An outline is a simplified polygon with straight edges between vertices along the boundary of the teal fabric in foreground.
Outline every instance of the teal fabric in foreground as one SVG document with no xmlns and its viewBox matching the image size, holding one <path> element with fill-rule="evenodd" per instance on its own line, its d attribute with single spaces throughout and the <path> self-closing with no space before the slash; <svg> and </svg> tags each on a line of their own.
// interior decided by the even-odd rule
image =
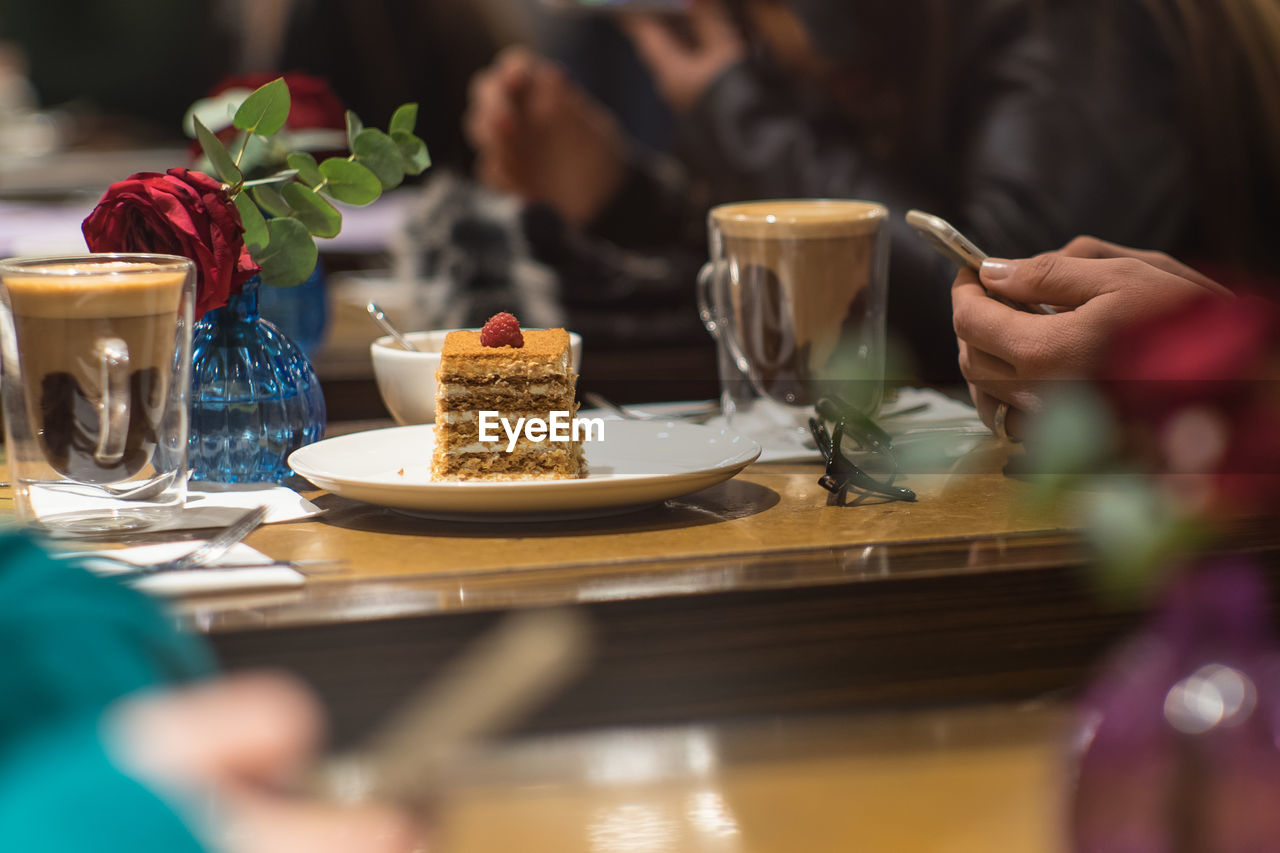
<svg viewBox="0 0 1280 853">
<path fill-rule="evenodd" d="M 114 581 L 97 578 L 80 569 L 49 559 L 34 543 L 20 535 L 0 534 L 0 725 L 0 849 L 68 853 L 72 851 L 183 853 L 201 848 L 166 803 L 114 768 L 99 741 L 98 720 L 105 706 L 133 691 L 198 678 L 213 671 L 211 654 L 195 639 L 181 634 L 154 602 Z"/>
<path fill-rule="evenodd" d="M 91 714 L 30 733 L 0 763 L 0 850 L 57 853 L 199 853 L 204 849 L 176 813 L 153 793 L 118 770 L 105 753 L 99 738 L 97 714 Z"/>
</svg>

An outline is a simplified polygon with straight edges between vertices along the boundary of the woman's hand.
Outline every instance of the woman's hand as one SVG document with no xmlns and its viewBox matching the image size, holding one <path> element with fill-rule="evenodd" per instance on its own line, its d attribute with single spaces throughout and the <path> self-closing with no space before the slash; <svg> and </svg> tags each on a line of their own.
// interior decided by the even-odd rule
<svg viewBox="0 0 1280 853">
<path fill-rule="evenodd" d="M 477 177 L 489 187 L 516 195 L 526 201 L 546 203 L 556 208 L 567 221 L 579 227 L 590 222 L 619 190 L 627 171 L 628 144 L 615 118 L 567 78 L 561 67 L 520 47 L 506 49 L 490 67 L 478 73 L 471 82 L 469 104 L 464 120 L 465 135 L 477 151 Z"/>
<path fill-rule="evenodd" d="M 638 53 L 649 69 L 660 91 L 673 109 L 683 112 L 692 108 L 718 76 L 747 56 L 746 44 L 722 4 L 717 0 L 693 0 L 683 18 L 692 36 L 692 43 L 680 38 L 661 17 L 650 15 L 631 15 L 622 18 L 622 26 L 632 39 Z"/>
<path fill-rule="evenodd" d="M 108 750 L 123 771 L 176 804 L 213 805 L 214 817 L 203 827 L 200 813 L 187 813 L 195 833 L 227 853 L 407 853 L 419 849 L 420 826 L 408 815 L 395 808 L 376 804 L 336 805 L 287 793 L 315 758 L 322 730 L 321 715 L 313 696 L 298 684 L 281 676 L 255 675 L 230 677 L 199 686 L 125 700 L 107 717 L 106 740 Z"/>
<path fill-rule="evenodd" d="M 1127 258 L 1139 260 L 1158 269 L 1202 285 L 1207 289 L 1225 296 L 1230 296 L 1231 292 L 1201 273 L 1162 252 L 1135 249 L 1108 242 L 1089 236 L 1081 236 L 1074 239 L 1056 253 L 1068 257 L 1090 259 L 1122 259 Z"/>
<path fill-rule="evenodd" d="M 1079 238 L 1062 250 L 1023 260 L 992 259 L 983 264 L 981 275 L 963 269 L 953 284 L 953 319 L 960 350 L 959 363 L 983 422 L 994 428 L 999 403 L 1010 405 L 1005 430 L 1014 438 L 1022 435 L 1022 416 L 1041 410 L 1048 381 L 1093 376 L 1102 365 L 1110 340 L 1124 327 L 1155 312 L 1171 309 L 1208 291 L 1230 298 L 1229 290 L 1164 254 L 1127 249 L 1092 238 Z M 1039 315 L 1016 311 L 988 297 L 986 291 L 1029 304 L 1047 303 L 1061 308 L 1057 315 Z"/>
</svg>

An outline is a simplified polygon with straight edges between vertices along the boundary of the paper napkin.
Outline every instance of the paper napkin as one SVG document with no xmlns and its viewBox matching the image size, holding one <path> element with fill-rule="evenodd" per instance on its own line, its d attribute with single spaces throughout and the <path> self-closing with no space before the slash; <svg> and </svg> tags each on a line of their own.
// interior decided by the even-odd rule
<svg viewBox="0 0 1280 853">
<path fill-rule="evenodd" d="M 268 484 L 223 484 L 201 483 L 190 484 L 185 508 L 173 524 L 158 529 L 195 529 L 205 527 L 222 527 L 231 523 L 250 509 L 260 506 L 268 506 L 268 511 L 263 523 L 267 524 L 299 520 L 320 514 L 322 510 L 293 490 L 283 486 Z"/>
<path fill-rule="evenodd" d="M 300 572 L 287 566 L 262 566 L 273 559 L 242 543 L 235 546 L 216 562 L 205 568 L 168 572 L 142 576 L 129 582 L 130 569 L 92 559 L 96 553 L 102 553 L 140 565 L 181 557 L 202 545 L 202 541 L 183 541 L 140 546 L 100 552 L 78 552 L 74 558 L 91 571 L 99 574 L 121 576 L 137 589 L 159 596 L 183 596 L 297 587 L 304 585 L 305 578 Z"/>
<path fill-rule="evenodd" d="M 882 411 L 889 414 L 900 411 L 905 413 L 897 417 L 876 416 L 875 421 L 894 438 L 895 447 L 903 448 L 926 437 L 932 442 L 946 439 L 946 455 L 957 458 L 991 436 L 971 405 L 953 399 L 933 389 L 902 388 L 898 392 L 896 398 L 882 406 Z M 763 449 L 759 462 L 817 461 L 821 458 L 806 428 L 800 428 L 796 414 L 776 404 L 766 404 L 735 414 L 731 426 L 723 415 L 709 420 L 708 425 L 728 428 L 759 441 Z"/>
<path fill-rule="evenodd" d="M 288 487 L 264 483 L 234 484 L 191 483 L 184 510 L 166 522 L 147 528 L 148 533 L 175 530 L 188 530 L 225 527 L 243 515 L 247 510 L 260 506 L 268 506 L 268 512 L 264 522 L 268 524 L 302 519 L 319 514 L 322 510 Z M 72 493 L 43 490 L 33 497 L 37 513 L 44 516 L 80 510 L 102 508 L 104 499 Z M 147 507 L 147 502 L 138 502 L 139 507 Z"/>
</svg>

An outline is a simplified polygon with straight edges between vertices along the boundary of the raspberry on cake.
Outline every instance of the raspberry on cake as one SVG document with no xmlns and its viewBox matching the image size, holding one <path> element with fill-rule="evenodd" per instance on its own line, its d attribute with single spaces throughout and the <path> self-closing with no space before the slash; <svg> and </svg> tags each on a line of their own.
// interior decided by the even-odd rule
<svg viewBox="0 0 1280 853">
<path fill-rule="evenodd" d="M 441 480 L 572 479 L 587 476 L 581 441 L 532 441 L 523 433 L 508 452 L 509 438 L 504 433 L 498 441 L 483 441 L 480 432 L 480 412 L 491 411 L 514 426 L 520 418 L 550 420 L 551 412 L 566 412 L 571 419 L 576 413 L 575 391 L 576 375 L 571 371 L 569 334 L 563 328 L 521 331 L 513 315 L 499 313 L 480 331 L 457 331 L 447 334 L 437 375 L 435 445 L 432 461 L 432 477 Z"/>
<path fill-rule="evenodd" d="M 509 313 L 503 312 L 492 316 L 481 330 L 480 341 L 483 346 L 492 347 L 509 346 L 519 348 L 524 346 L 524 339 L 517 319 Z"/>
</svg>

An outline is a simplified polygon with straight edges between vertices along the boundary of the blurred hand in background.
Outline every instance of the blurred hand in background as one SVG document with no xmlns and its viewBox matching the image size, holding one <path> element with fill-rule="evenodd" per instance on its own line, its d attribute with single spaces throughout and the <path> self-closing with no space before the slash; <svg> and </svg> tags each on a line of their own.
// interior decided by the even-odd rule
<svg viewBox="0 0 1280 853">
<path fill-rule="evenodd" d="M 691 0 L 687 13 L 681 16 L 627 15 L 621 19 L 622 26 L 631 38 L 638 53 L 651 72 L 659 90 L 674 110 L 684 112 L 692 109 L 715 80 L 728 69 L 746 58 L 747 46 L 739 30 L 723 5 L 717 0 Z"/>
<path fill-rule="evenodd" d="M 319 704 L 305 688 L 281 675 L 246 675 L 226 678 L 185 689 L 140 695 L 117 706 L 108 716 L 106 742 L 117 764 L 127 773 L 174 804 L 212 805 L 212 812 L 202 824 L 200 814 L 189 814 L 194 830 L 217 849 L 233 853 L 343 853 L 408 853 L 417 849 L 420 828 L 408 814 L 382 804 L 336 805 L 288 793 L 316 758 L 323 728 Z"/>
<path fill-rule="evenodd" d="M 628 143 L 615 117 L 568 78 L 559 66 L 519 46 L 505 50 L 494 63 L 473 77 L 464 125 L 467 137 L 477 152 L 477 178 L 493 189 L 514 194 L 526 202 L 545 203 L 555 207 L 568 222 L 581 227 L 592 220 L 618 190 L 627 172 Z"/>
</svg>

